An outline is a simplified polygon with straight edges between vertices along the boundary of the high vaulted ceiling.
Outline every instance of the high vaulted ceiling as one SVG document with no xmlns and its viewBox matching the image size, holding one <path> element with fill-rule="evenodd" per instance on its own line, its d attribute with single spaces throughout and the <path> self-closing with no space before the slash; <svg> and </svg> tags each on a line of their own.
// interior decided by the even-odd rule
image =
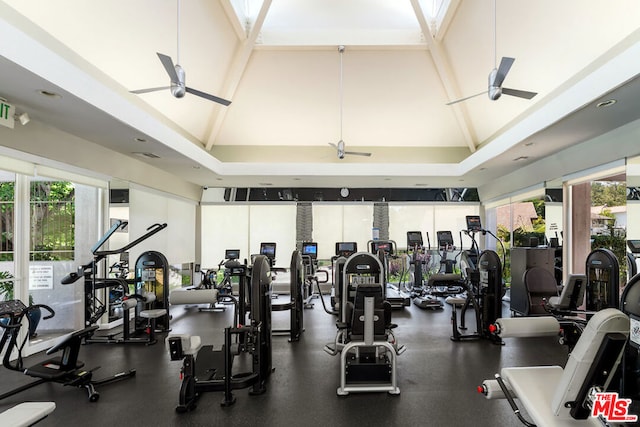
<svg viewBox="0 0 640 427">
<path fill-rule="evenodd" d="M 5 0 L 0 2 L 0 96 L 28 112 L 35 120 L 145 162 L 185 180 L 202 186 L 363 186 L 368 187 L 465 186 L 480 187 L 640 118 L 640 61 L 640 3 L 636 0 L 537 0 L 495 0 L 472 0 L 182 0 L 39 1 L 35 0 Z M 187 86 L 231 100 L 229 108 L 189 94 L 178 100 L 167 90 L 137 95 L 129 91 L 168 85 L 168 77 L 155 52 L 177 58 L 187 74 Z M 487 90 L 487 76 L 503 55 L 516 58 L 503 86 L 539 93 L 532 101 L 504 95 L 496 102 L 483 95 L 449 106 L 447 102 Z M 342 134 L 348 150 L 372 152 L 371 158 L 350 156 L 340 161 L 330 143 L 337 143 Z M 618 102 L 607 109 L 595 109 L 594 104 L 616 95 Z M 40 88 L 61 94 L 58 100 L 42 99 Z M 346 46 L 342 58 L 342 97 L 340 89 L 340 46 Z M 618 158 L 637 153 L 620 150 Z M 577 168 L 590 162 L 576 160 Z M 77 158 L 76 166 L 89 167 Z M 150 152 L 159 158 L 139 156 Z"/>
</svg>

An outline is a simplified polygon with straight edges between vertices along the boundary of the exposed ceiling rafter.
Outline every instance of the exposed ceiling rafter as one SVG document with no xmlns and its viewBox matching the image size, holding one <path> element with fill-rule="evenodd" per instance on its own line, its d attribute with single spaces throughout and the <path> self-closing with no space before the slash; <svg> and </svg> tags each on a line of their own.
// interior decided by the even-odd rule
<svg viewBox="0 0 640 427">
<path fill-rule="evenodd" d="M 461 0 L 450 0 L 449 4 L 446 10 L 445 14 L 440 23 L 435 34 L 433 34 L 435 40 L 439 42 L 442 41 L 455 14 L 460 4 Z"/>
<path fill-rule="evenodd" d="M 223 96 L 227 99 L 233 99 L 235 93 L 244 73 L 259 35 L 272 2 L 272 0 L 264 0 L 254 25 L 248 37 L 239 47 L 235 55 L 224 85 Z M 210 120 L 209 128 L 207 132 L 206 144 L 205 149 L 209 152 L 214 144 L 225 120 L 228 109 L 216 107 L 213 111 Z"/>
<path fill-rule="evenodd" d="M 438 74 L 449 99 L 457 99 L 460 92 L 457 85 L 454 80 L 451 67 L 445 53 L 442 48 L 441 44 L 434 39 L 421 6 L 418 0 L 411 0 L 411 4 L 418 20 L 422 32 L 424 36 Z M 470 124 L 470 120 L 465 106 L 454 105 L 453 112 L 463 134 L 465 141 L 471 152 L 476 152 L 476 139 Z"/>
<path fill-rule="evenodd" d="M 237 15 L 233 6 L 231 3 L 231 0 L 219 0 L 222 7 L 225 12 L 230 23 L 239 40 L 244 40 L 248 37 L 244 26 Z"/>
</svg>

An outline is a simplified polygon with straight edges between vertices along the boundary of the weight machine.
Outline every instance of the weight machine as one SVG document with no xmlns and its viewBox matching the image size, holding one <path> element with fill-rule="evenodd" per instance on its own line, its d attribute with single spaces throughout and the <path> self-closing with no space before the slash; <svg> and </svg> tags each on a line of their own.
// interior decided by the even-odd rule
<svg viewBox="0 0 640 427">
<path fill-rule="evenodd" d="M 173 334 L 168 336 L 166 342 L 171 360 L 183 360 L 181 374 L 182 381 L 179 394 L 179 404 L 176 408 L 176 412 L 185 412 L 195 409 L 199 397 L 203 392 L 225 391 L 221 406 L 230 406 L 236 402 L 232 390 L 251 387 L 249 394 L 254 395 L 266 392 L 266 381 L 272 370 L 271 321 L 271 276 L 269 259 L 263 255 L 255 255 L 250 273 L 251 294 L 249 323 L 245 324 L 243 319 L 236 325 L 225 328 L 225 340 L 221 349 L 216 350 L 213 345 L 202 345 L 200 337 L 186 334 Z M 250 355 L 252 370 L 248 372 L 234 373 L 233 368 L 234 358 L 241 354 Z M 231 339 L 236 337 L 236 343 Z"/>
<path fill-rule="evenodd" d="M 27 306 L 19 300 L 0 301 L 0 326 L 3 331 L 0 341 L 0 354 L 4 350 L 3 364 L 7 369 L 20 372 L 37 380 L 0 395 L 1 400 L 41 384 L 49 382 L 53 382 L 68 386 L 85 389 L 91 402 L 97 401 L 100 396 L 95 387 L 135 376 L 136 371 L 132 369 L 100 380 L 93 380 L 93 373 L 98 367 L 88 370 L 83 369 L 84 363 L 78 359 L 82 342 L 94 333 L 98 326 L 90 326 L 60 337 L 53 346 L 46 351 L 47 356 L 61 352 L 60 356 L 50 358 L 29 367 L 25 367 L 22 352 L 28 338 L 25 334 L 23 341 L 19 342 L 19 336 L 23 321 L 26 317 L 30 323 L 29 313 L 39 309 L 48 312 L 42 319 L 49 319 L 55 316 L 54 310 L 49 306 L 42 304 Z M 14 362 L 10 360 L 13 350 L 17 350 L 17 358 Z"/>
</svg>

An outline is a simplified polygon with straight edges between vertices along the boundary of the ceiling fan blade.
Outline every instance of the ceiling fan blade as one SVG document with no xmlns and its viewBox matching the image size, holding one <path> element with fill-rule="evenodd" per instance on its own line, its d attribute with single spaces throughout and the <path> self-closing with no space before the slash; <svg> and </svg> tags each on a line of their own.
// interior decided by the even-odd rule
<svg viewBox="0 0 640 427">
<path fill-rule="evenodd" d="M 357 152 L 345 151 L 344 154 L 347 155 L 355 155 L 369 157 L 373 154 L 372 153 L 362 152 Z"/>
<path fill-rule="evenodd" d="M 485 91 L 469 96 L 452 101 L 446 104 L 446 105 L 450 105 L 454 104 L 470 99 L 487 93 L 488 92 L 486 89 Z"/>
<path fill-rule="evenodd" d="M 502 88 L 502 94 L 509 95 L 526 99 L 531 99 L 538 94 L 534 92 L 532 92 L 519 90 L 507 88 Z"/>
<path fill-rule="evenodd" d="M 501 86 L 512 65 L 515 60 L 515 58 L 506 57 L 502 57 L 501 62 L 499 67 L 494 81 L 492 86 Z"/>
<path fill-rule="evenodd" d="M 172 59 L 168 56 L 157 52 L 157 55 L 162 63 L 170 78 L 173 83 L 179 83 L 179 79 L 175 69 L 175 65 L 173 63 Z"/>
<path fill-rule="evenodd" d="M 152 92 L 166 90 L 171 88 L 170 86 L 167 86 L 163 87 L 159 87 L 143 89 L 136 90 L 130 91 L 130 93 L 139 94 L 147 93 Z"/>
<path fill-rule="evenodd" d="M 328 143 L 329 145 L 337 149 L 339 147 L 334 143 L 330 143 L 332 142 Z"/>
<path fill-rule="evenodd" d="M 223 105 L 227 106 L 231 104 L 231 101 L 212 95 L 195 89 L 189 87 L 185 87 L 186 92 L 190 93 L 197 96 L 204 98 Z"/>
</svg>

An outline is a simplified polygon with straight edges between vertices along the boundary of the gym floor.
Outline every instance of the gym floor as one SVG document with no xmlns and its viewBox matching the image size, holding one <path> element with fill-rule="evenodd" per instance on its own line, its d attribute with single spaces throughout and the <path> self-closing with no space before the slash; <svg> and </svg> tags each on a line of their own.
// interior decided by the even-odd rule
<svg viewBox="0 0 640 427">
<path fill-rule="evenodd" d="M 383 393 L 365 393 L 339 397 L 335 393 L 339 383 L 339 356 L 329 356 L 322 347 L 335 339 L 335 317 L 324 312 L 320 301 L 315 299 L 315 308 L 304 310 L 305 331 L 299 342 L 289 343 L 286 336 L 273 336 L 273 372 L 267 383 L 267 393 L 250 397 L 247 389 L 235 390 L 236 404 L 230 407 L 221 407 L 222 393 L 204 393 L 194 411 L 182 415 L 175 412 L 180 384 L 179 374 L 181 362 L 171 361 L 160 336 L 157 345 L 130 345 L 89 344 L 82 347 L 80 357 L 88 368 L 102 366 L 93 375 L 98 379 L 133 367 L 138 372 L 134 378 L 98 387 L 101 396 L 98 402 L 90 404 L 85 391 L 51 383 L 41 385 L 0 401 L 0 412 L 24 401 L 55 401 L 57 409 L 37 426 L 207 426 L 215 424 L 229 426 L 353 426 L 358 425 L 381 426 L 521 426 L 505 400 L 487 400 L 476 392 L 476 387 L 504 366 L 565 365 L 568 349 L 558 344 L 555 338 L 508 339 L 503 347 L 484 341 L 451 342 L 451 305 L 437 311 L 425 310 L 413 305 L 393 312 L 393 321 L 398 324 L 395 337 L 408 348 L 398 359 L 397 371 L 400 396 Z M 223 328 L 232 322 L 232 309 L 222 312 L 199 312 L 196 307 L 174 306 L 172 310 L 172 332 L 200 335 L 205 344 L 223 345 Z M 29 377 L 0 368 L 0 393 L 29 382 Z M 289 312 L 273 312 L 273 329 L 288 329 Z M 43 353 L 26 359 L 26 367 L 46 357 Z M 472 317 L 468 317 L 469 331 L 475 331 Z M 509 316 L 508 306 L 504 305 L 504 315 Z M 287 294 L 279 297 L 288 301 Z"/>
</svg>

